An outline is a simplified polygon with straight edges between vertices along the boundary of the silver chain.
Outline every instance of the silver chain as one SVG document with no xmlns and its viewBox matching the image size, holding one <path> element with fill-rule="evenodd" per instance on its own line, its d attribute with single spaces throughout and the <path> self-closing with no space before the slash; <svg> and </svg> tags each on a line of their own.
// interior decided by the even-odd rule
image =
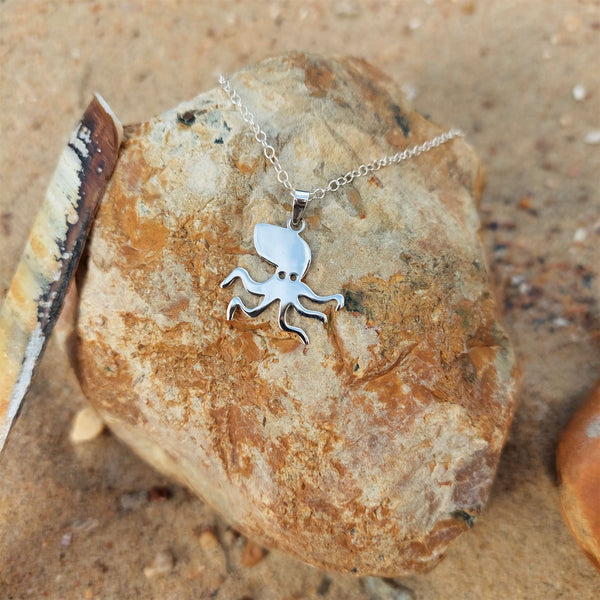
<svg viewBox="0 0 600 600">
<path fill-rule="evenodd" d="M 455 138 L 464 136 L 464 132 L 459 129 L 453 128 L 423 143 L 404 150 L 395 154 L 382 157 L 367 164 L 363 164 L 341 176 L 331 180 L 325 188 L 317 188 L 307 193 L 306 202 L 313 200 L 321 200 L 327 192 L 334 192 L 358 178 L 385 167 L 397 164 L 435 148 Z M 241 115 L 243 120 L 250 125 L 257 141 L 262 145 L 264 156 L 273 166 L 277 174 L 277 179 L 290 193 L 291 197 L 296 198 L 297 191 L 289 180 L 289 174 L 281 165 L 273 146 L 268 143 L 266 133 L 256 121 L 254 116 L 242 101 L 239 95 L 225 76 L 220 75 L 219 82 L 222 88 Z"/>
</svg>

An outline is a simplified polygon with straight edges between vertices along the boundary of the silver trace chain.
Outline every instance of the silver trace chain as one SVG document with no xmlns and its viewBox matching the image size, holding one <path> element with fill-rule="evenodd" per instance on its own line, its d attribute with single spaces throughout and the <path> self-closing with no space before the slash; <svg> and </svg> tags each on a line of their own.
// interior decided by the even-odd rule
<svg viewBox="0 0 600 600">
<path fill-rule="evenodd" d="M 250 125 L 256 139 L 263 147 L 264 156 L 273 166 L 277 174 L 277 179 L 296 201 L 301 197 L 305 204 L 312 200 L 321 200 L 327 192 L 334 192 L 358 178 L 385 167 L 397 164 L 431 150 L 457 137 L 464 137 L 464 132 L 459 129 L 453 128 L 423 143 L 404 150 L 395 154 L 382 157 L 367 164 L 363 164 L 341 176 L 331 180 L 325 188 L 316 188 L 309 192 L 300 192 L 289 182 L 289 173 L 282 166 L 272 145 L 268 143 L 266 133 L 256 121 L 254 116 L 243 102 L 227 77 L 220 75 L 219 82 L 223 90 L 240 113 L 243 120 Z"/>
</svg>

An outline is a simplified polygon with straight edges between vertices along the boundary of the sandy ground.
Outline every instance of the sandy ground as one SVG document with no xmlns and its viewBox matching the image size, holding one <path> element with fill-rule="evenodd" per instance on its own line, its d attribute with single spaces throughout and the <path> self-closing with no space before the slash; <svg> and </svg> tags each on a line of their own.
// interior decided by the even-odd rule
<svg viewBox="0 0 600 600">
<path fill-rule="evenodd" d="M 50 343 L 21 417 L 0 460 L 0 598 L 118 598 L 272 600 L 315 598 L 336 599 L 590 599 L 600 597 L 600 576 L 580 552 L 561 518 L 553 463 L 558 434 L 599 375 L 600 144 L 589 143 L 600 126 L 600 2 L 566 0 L 340 1 L 331 3 L 314 0 L 196 2 L 136 0 L 111 2 L 8 0 L 0 2 L 0 295 L 4 295 L 59 153 L 93 91 L 101 92 L 125 124 L 145 119 L 214 86 L 217 74 L 287 50 L 302 49 L 325 54 L 363 56 L 402 83 L 418 109 L 446 126 L 461 126 L 487 166 L 487 186 L 481 209 L 482 235 L 505 309 L 505 320 L 522 362 L 522 400 L 487 509 L 474 528 L 451 547 L 444 562 L 431 573 L 385 583 L 322 572 L 273 551 L 252 567 L 242 564 L 244 541 L 200 501 L 161 477 L 108 434 L 74 448 L 67 438 L 72 417 L 84 402 L 56 344 Z M 161 551 L 175 562 L 169 574 L 148 578 L 143 571 Z M 213 547 L 207 541 L 206 530 L 214 531 L 218 543 Z"/>
</svg>

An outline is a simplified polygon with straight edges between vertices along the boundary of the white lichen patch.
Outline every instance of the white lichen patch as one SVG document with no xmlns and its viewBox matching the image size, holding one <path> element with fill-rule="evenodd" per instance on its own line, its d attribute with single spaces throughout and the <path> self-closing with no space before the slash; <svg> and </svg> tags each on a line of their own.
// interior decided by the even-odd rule
<svg viewBox="0 0 600 600">
<path fill-rule="evenodd" d="M 585 429 L 585 434 L 586 432 L 587 437 L 594 439 L 600 437 L 600 415 L 590 420 Z"/>
<path fill-rule="evenodd" d="M 81 123 L 72 133 L 69 139 L 69 144 L 74 148 L 75 148 L 80 155 L 87 158 L 89 156 L 89 152 L 88 145 L 91 139 L 90 132 L 88 128 Z"/>
</svg>

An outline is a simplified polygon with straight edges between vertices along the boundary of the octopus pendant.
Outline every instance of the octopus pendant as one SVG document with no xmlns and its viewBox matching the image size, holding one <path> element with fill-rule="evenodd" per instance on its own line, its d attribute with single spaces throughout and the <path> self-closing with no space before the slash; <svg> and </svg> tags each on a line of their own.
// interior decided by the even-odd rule
<svg viewBox="0 0 600 600">
<path fill-rule="evenodd" d="M 301 328 L 290 325 L 287 321 L 288 310 L 293 307 L 300 315 L 318 319 L 326 324 L 327 318 L 324 313 L 306 308 L 299 301 L 303 297 L 318 303 L 337 301 L 336 311 L 344 306 L 344 297 L 340 293 L 321 297 L 312 291 L 308 285 L 301 281 L 310 266 L 311 254 L 309 246 L 299 235 L 304 228 L 304 221 L 300 220 L 298 229 L 292 228 L 292 218 L 285 227 L 262 223 L 256 225 L 254 231 L 254 245 L 258 254 L 268 262 L 276 267 L 276 272 L 265 282 L 255 282 L 244 268 L 236 267 L 223 281 L 220 287 L 226 287 L 239 277 L 248 292 L 264 297 L 256 307 L 247 307 L 237 295 L 230 302 L 227 308 L 227 320 L 231 320 L 238 306 L 247 316 L 256 317 L 275 301 L 279 300 L 279 325 L 282 330 L 298 335 L 304 344 L 309 344 L 308 336 Z"/>
</svg>

